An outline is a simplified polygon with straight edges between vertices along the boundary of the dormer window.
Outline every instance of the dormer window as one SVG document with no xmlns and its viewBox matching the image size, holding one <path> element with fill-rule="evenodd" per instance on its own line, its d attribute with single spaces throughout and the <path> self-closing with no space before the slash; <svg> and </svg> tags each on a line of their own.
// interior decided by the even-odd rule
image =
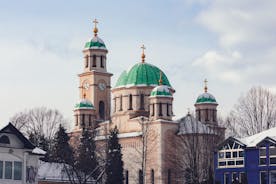
<svg viewBox="0 0 276 184">
<path fill-rule="evenodd" d="M 243 167 L 244 165 L 244 151 L 242 147 L 238 142 L 234 141 L 229 141 L 229 143 L 223 146 L 218 152 L 218 168 L 226 168 Z"/>
<path fill-rule="evenodd" d="M 4 135 L 0 137 L 0 144 L 10 144 L 10 140 L 9 140 L 8 136 Z"/>
</svg>

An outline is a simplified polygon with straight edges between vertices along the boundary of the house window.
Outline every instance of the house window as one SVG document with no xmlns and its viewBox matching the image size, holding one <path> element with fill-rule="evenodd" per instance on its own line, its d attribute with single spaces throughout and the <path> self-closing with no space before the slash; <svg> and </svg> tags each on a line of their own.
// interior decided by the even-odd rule
<svg viewBox="0 0 276 184">
<path fill-rule="evenodd" d="M 261 171 L 260 174 L 260 184 L 267 184 L 267 178 L 268 180 L 267 176 L 267 172 L 263 171 Z"/>
<path fill-rule="evenodd" d="M 5 161 L 5 179 L 12 179 L 12 162 L 8 161 Z"/>
<path fill-rule="evenodd" d="M 151 173 L 151 184 L 154 184 L 154 170 L 152 168 Z"/>
<path fill-rule="evenodd" d="M 239 167 L 243 167 L 244 165 L 244 153 L 243 149 L 240 144 L 234 141 L 229 141 L 229 143 L 225 145 L 222 149 L 218 151 L 218 168 L 228 168 Z"/>
<path fill-rule="evenodd" d="M 129 173 L 127 169 L 125 172 L 125 184 L 128 184 L 129 182 Z"/>
<path fill-rule="evenodd" d="M 9 140 L 8 136 L 4 135 L 0 137 L 0 143 L 3 144 L 10 144 L 10 140 Z"/>
<path fill-rule="evenodd" d="M 92 66 L 94 67 L 98 66 L 96 64 L 96 55 L 93 55 L 93 62 Z"/>
<path fill-rule="evenodd" d="M 248 183 L 247 182 L 247 177 L 245 173 L 244 172 L 240 172 L 239 182 L 242 184 Z"/>
<path fill-rule="evenodd" d="M 230 184 L 230 174 L 229 173 L 225 173 L 224 176 L 224 184 Z"/>
<path fill-rule="evenodd" d="M 271 171 L 270 174 L 270 183 L 274 184 L 275 182 L 276 184 L 276 171 Z"/>
<path fill-rule="evenodd" d="M 132 105 L 133 107 L 133 97 L 131 93 L 129 96 L 129 110 L 132 110 L 133 109 Z"/>
<path fill-rule="evenodd" d="M 14 180 L 21 180 L 22 178 L 22 162 L 14 162 Z"/>
<path fill-rule="evenodd" d="M 144 94 L 140 94 L 140 110 L 144 110 Z"/>
<path fill-rule="evenodd" d="M 3 177 L 3 161 L 0 161 L 0 179 L 4 178 Z"/>
<path fill-rule="evenodd" d="M 232 183 L 236 183 L 239 182 L 239 178 L 238 173 L 234 172 L 232 174 Z"/>
<path fill-rule="evenodd" d="M 260 147 L 259 150 L 259 165 L 266 165 L 266 147 Z"/>
<path fill-rule="evenodd" d="M 271 146 L 270 148 L 269 146 L 269 160 L 271 165 L 275 165 L 276 163 L 276 147 L 275 146 Z"/>
</svg>

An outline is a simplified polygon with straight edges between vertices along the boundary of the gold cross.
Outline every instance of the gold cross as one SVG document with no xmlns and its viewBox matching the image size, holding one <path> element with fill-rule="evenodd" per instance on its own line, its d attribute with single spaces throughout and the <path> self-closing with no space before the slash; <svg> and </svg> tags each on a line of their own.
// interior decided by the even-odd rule
<svg viewBox="0 0 276 184">
<path fill-rule="evenodd" d="M 205 85 L 204 90 L 206 93 L 208 89 L 207 84 L 208 82 L 206 78 L 204 81 Z"/>
<path fill-rule="evenodd" d="M 143 64 L 145 61 L 145 57 L 144 50 L 146 49 L 144 45 L 144 43 L 141 47 L 142 51 L 142 57 L 141 55 L 142 61 Z"/>
<path fill-rule="evenodd" d="M 93 24 L 94 22 L 94 30 L 93 31 L 95 36 L 97 36 L 98 29 L 97 28 L 97 24 L 99 23 L 97 19 L 94 19 Z"/>
</svg>

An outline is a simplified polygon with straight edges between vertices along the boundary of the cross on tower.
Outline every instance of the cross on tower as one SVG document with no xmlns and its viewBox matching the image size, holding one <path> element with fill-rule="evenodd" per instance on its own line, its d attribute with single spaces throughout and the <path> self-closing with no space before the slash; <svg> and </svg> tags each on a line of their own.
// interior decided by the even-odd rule
<svg viewBox="0 0 276 184">
<path fill-rule="evenodd" d="M 208 89 L 207 84 L 208 82 L 206 78 L 204 81 L 205 85 L 204 90 L 206 93 Z"/>
<path fill-rule="evenodd" d="M 142 57 L 141 55 L 142 61 L 143 64 L 145 61 L 145 57 L 144 50 L 146 49 L 144 45 L 144 43 L 141 47 L 142 51 Z"/>
<path fill-rule="evenodd" d="M 98 29 L 97 28 L 97 24 L 99 23 L 97 19 L 95 19 L 93 20 L 94 26 L 94 30 L 93 31 L 95 36 L 97 36 Z"/>
</svg>

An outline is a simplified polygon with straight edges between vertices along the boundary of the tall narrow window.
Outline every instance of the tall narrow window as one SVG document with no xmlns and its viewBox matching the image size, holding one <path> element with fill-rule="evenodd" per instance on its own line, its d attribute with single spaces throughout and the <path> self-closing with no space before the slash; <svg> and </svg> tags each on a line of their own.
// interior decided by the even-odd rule
<svg viewBox="0 0 276 184">
<path fill-rule="evenodd" d="M 0 161 L 0 179 L 4 178 L 3 177 L 3 161 Z"/>
<path fill-rule="evenodd" d="M 131 93 L 129 96 L 129 110 L 132 110 L 133 108 L 133 97 Z"/>
<path fill-rule="evenodd" d="M 159 116 L 163 116 L 162 110 L 163 112 L 162 108 L 163 104 L 161 103 L 159 103 Z"/>
<path fill-rule="evenodd" d="M 151 173 L 151 184 L 154 184 L 154 170 L 152 168 Z"/>
<path fill-rule="evenodd" d="M 14 162 L 14 180 L 21 180 L 22 178 L 22 162 Z"/>
<path fill-rule="evenodd" d="M 205 121 L 209 121 L 209 116 L 208 109 L 206 109 L 205 112 L 206 117 Z"/>
<path fill-rule="evenodd" d="M 123 110 L 122 105 L 123 107 L 123 98 L 121 94 L 120 99 L 120 107 L 119 111 L 122 111 Z"/>
<path fill-rule="evenodd" d="M 78 126 L 78 115 L 75 115 L 75 126 Z"/>
<path fill-rule="evenodd" d="M 155 114 L 155 104 L 152 104 L 152 116 L 156 115 Z"/>
<path fill-rule="evenodd" d="M 230 175 L 229 173 L 225 173 L 224 176 L 224 184 L 230 184 L 231 180 Z"/>
<path fill-rule="evenodd" d="M 116 110 L 117 106 L 117 100 L 115 96 L 114 101 L 114 112 L 116 112 L 117 108 Z"/>
<path fill-rule="evenodd" d="M 93 65 L 91 66 L 96 67 L 97 66 L 96 63 L 96 55 L 93 55 Z"/>
<path fill-rule="evenodd" d="M 82 120 L 81 125 L 84 126 L 85 124 L 85 116 L 86 115 L 82 114 Z"/>
<path fill-rule="evenodd" d="M 171 184 L 171 171 L 172 170 L 168 169 L 168 184 Z"/>
<path fill-rule="evenodd" d="M 89 67 L 88 66 L 89 60 L 89 56 L 87 54 L 85 57 L 85 68 Z"/>
<path fill-rule="evenodd" d="M 260 184 L 267 184 L 268 176 L 267 172 L 260 172 Z"/>
<path fill-rule="evenodd" d="M 167 105 L 167 116 L 170 116 L 170 111 L 169 110 L 170 106 L 168 102 Z"/>
<path fill-rule="evenodd" d="M 104 68 L 104 56 L 101 56 L 100 59 L 101 68 Z"/>
<path fill-rule="evenodd" d="M 129 184 L 129 173 L 127 169 L 125 172 L 125 184 Z"/>
<path fill-rule="evenodd" d="M 99 104 L 99 113 L 100 119 L 104 120 L 105 118 L 105 105 L 103 101 L 100 101 Z"/>
<path fill-rule="evenodd" d="M 12 162 L 8 161 L 6 161 L 5 164 L 5 179 L 12 179 Z"/>
<path fill-rule="evenodd" d="M 143 173 L 141 169 L 139 171 L 139 184 L 143 184 Z"/>
<path fill-rule="evenodd" d="M 140 110 L 144 110 L 144 94 L 140 94 Z"/>
<path fill-rule="evenodd" d="M 201 112 L 202 111 L 198 110 L 198 120 L 201 121 Z"/>
</svg>

